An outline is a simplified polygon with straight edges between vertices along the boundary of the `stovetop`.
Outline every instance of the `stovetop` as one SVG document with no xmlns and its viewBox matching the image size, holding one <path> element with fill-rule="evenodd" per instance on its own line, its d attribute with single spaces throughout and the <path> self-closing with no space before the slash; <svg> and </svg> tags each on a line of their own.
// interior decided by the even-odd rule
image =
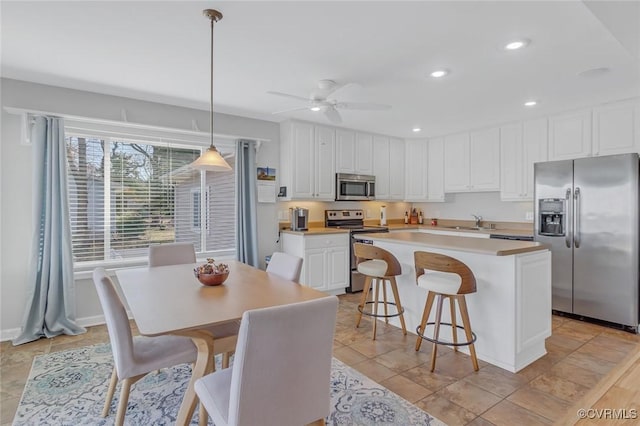
<svg viewBox="0 0 640 426">
<path fill-rule="evenodd" d="M 325 227 L 341 229 L 348 229 L 352 232 L 364 233 L 367 232 L 388 232 L 388 227 L 378 226 L 364 225 L 364 211 L 359 209 L 353 209 L 351 210 L 325 210 Z"/>
</svg>

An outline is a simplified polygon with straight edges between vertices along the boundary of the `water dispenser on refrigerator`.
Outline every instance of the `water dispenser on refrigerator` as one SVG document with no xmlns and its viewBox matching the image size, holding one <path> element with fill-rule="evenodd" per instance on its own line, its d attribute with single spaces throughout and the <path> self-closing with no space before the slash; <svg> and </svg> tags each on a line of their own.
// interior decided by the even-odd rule
<svg viewBox="0 0 640 426">
<path fill-rule="evenodd" d="M 539 234 L 549 236 L 565 236 L 566 221 L 565 210 L 565 199 L 554 198 L 552 199 L 539 199 L 539 207 L 540 223 Z"/>
</svg>

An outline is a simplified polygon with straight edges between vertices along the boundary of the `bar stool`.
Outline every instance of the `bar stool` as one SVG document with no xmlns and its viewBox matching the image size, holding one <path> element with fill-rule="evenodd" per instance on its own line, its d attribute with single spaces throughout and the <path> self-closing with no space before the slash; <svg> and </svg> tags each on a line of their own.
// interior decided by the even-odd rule
<svg viewBox="0 0 640 426">
<path fill-rule="evenodd" d="M 389 252 L 381 248 L 368 244 L 354 243 L 354 254 L 357 259 L 357 270 L 366 277 L 361 301 L 358 307 L 359 314 L 357 320 L 356 327 L 359 327 L 363 314 L 369 316 L 373 317 L 373 340 L 376 340 L 376 328 L 377 322 L 376 318 L 384 318 L 387 324 L 389 318 L 399 316 L 404 336 L 407 334 L 405 323 L 403 315 L 404 309 L 401 304 L 395 277 L 401 274 L 401 267 L 397 259 Z M 382 286 L 383 298 L 384 314 L 378 314 L 379 292 Z M 389 282 L 393 294 L 394 302 L 387 301 L 387 296 L 386 283 Z M 395 306 L 396 313 L 388 314 L 388 305 Z M 365 305 L 373 304 L 371 312 L 365 311 Z M 369 301 L 366 299 L 371 291 L 373 300 Z M 375 298 L 373 295 L 372 288 L 375 284 Z"/>
<path fill-rule="evenodd" d="M 423 339 L 433 343 L 433 347 L 431 359 L 431 373 L 435 369 L 437 346 L 442 345 L 453 346 L 455 352 L 459 346 L 469 346 L 472 363 L 475 371 L 479 370 L 474 344 L 477 336 L 472 332 L 466 302 L 465 295 L 476 292 L 476 281 L 472 272 L 463 262 L 445 255 L 427 252 L 418 251 L 414 253 L 417 285 L 429 291 L 427 297 L 420 326 L 415 329 L 418 335 L 415 350 L 419 350 Z M 452 326 L 453 342 L 439 340 L 440 324 Z M 451 323 L 441 322 L 442 310 L 444 298 L 450 298 Z M 438 298 L 435 322 L 427 322 L 436 295 Z M 455 301 L 458 301 L 463 326 L 456 325 Z M 435 324 L 433 339 L 424 335 L 425 326 Z M 463 329 L 466 336 L 467 342 L 458 342 L 457 335 L 457 328 Z"/>
</svg>

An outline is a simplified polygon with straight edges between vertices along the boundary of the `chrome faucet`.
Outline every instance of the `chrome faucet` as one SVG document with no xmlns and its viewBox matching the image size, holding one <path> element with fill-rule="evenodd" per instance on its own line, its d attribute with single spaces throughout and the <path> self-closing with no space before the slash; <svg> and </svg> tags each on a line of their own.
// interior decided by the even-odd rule
<svg viewBox="0 0 640 426">
<path fill-rule="evenodd" d="M 475 227 L 480 228 L 481 226 L 482 216 L 473 214 L 472 215 L 475 219 Z"/>
</svg>

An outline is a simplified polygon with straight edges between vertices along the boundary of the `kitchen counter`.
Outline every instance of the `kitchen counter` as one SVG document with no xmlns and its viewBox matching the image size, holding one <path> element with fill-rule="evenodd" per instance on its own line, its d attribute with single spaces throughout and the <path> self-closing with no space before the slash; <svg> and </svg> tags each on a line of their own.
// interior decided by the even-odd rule
<svg viewBox="0 0 640 426">
<path fill-rule="evenodd" d="M 416 286 L 414 255 L 415 251 L 425 251 L 448 255 L 465 263 L 472 271 L 476 280 L 477 292 L 467 295 L 466 299 L 472 328 L 477 336 L 475 347 L 479 359 L 512 372 L 517 372 L 546 354 L 545 339 L 551 335 L 551 253 L 544 244 L 522 241 L 500 240 L 431 234 L 410 229 L 405 232 L 358 234 L 355 238 L 363 238 L 392 253 L 400 262 L 402 274 L 396 277 L 400 299 L 405 310 L 404 316 L 407 328 L 414 331 L 419 324 L 428 292 Z M 446 327 L 441 330 L 443 340 L 452 341 L 451 329 Z M 449 304 L 445 303 L 443 309 L 443 322 L 450 322 Z M 391 324 L 399 327 L 399 319 L 389 318 Z M 433 309 L 429 321 L 435 321 L 435 309 Z M 427 330 L 427 335 L 434 333 L 431 325 Z M 468 353 L 468 347 L 460 347 L 461 351 Z M 461 325 L 461 319 L 457 311 L 457 323 Z M 428 347 L 429 343 L 424 341 L 423 347 Z"/>
<path fill-rule="evenodd" d="M 420 246 L 422 250 L 432 248 L 475 253 L 494 256 L 505 256 L 549 249 L 546 245 L 536 242 L 518 241 L 482 238 L 470 238 L 459 236 L 453 236 L 432 234 L 408 230 L 407 232 L 378 233 L 365 234 L 367 233 L 359 234 L 355 237 L 376 241 L 387 241 Z"/>
<path fill-rule="evenodd" d="M 330 228 L 320 227 L 311 227 L 305 231 L 295 231 L 288 229 L 283 229 L 279 232 L 284 233 L 299 235 L 311 235 L 334 234 L 338 234 L 349 233 L 349 229 Z"/>
</svg>

